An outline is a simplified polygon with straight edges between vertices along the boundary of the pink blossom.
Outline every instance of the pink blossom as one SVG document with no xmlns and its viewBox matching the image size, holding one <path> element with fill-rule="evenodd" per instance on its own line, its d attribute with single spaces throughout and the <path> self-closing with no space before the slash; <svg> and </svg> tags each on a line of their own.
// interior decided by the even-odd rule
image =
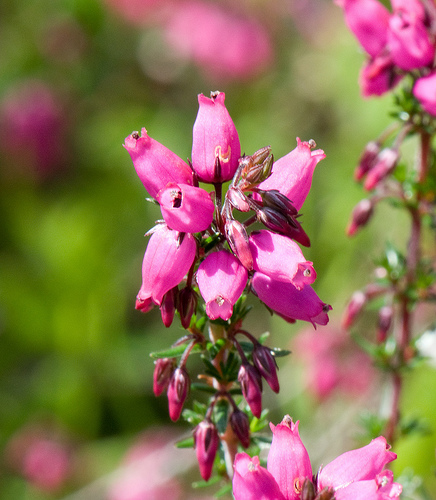
<svg viewBox="0 0 436 500">
<path fill-rule="evenodd" d="M 381 4 L 378 0 L 339 0 L 337 2 L 344 10 L 346 24 L 350 30 L 356 37 L 364 49 L 369 55 L 374 57 L 378 55 L 386 45 L 388 27 L 390 15 L 388 9 Z"/>
<path fill-rule="evenodd" d="M 434 71 L 426 76 L 419 78 L 416 82 L 413 88 L 413 93 L 416 98 L 421 104 L 424 110 L 431 115 L 436 116 L 436 71 Z"/>
<path fill-rule="evenodd" d="M 378 96 L 382 95 L 396 86 L 402 78 L 402 76 L 396 72 L 396 69 L 391 56 L 389 53 L 381 53 L 381 54 L 369 60 L 362 68 L 359 75 L 359 83 L 363 97 L 367 97 L 375 95 Z"/>
<path fill-rule="evenodd" d="M 251 365 L 247 362 L 246 362 L 241 365 L 238 375 L 238 380 L 241 385 L 241 389 L 245 399 L 253 415 L 260 419 L 262 408 L 262 382 L 261 375 L 255 366 Z"/>
<path fill-rule="evenodd" d="M 364 182 L 364 188 L 367 190 L 372 190 L 395 169 L 399 159 L 399 153 L 397 150 L 390 148 L 384 148 L 378 155 L 373 165 L 370 169 L 366 175 L 366 178 Z"/>
<path fill-rule="evenodd" d="M 209 76 L 215 80 L 224 81 L 234 79 L 244 79 L 249 78 L 263 71 L 271 62 L 273 57 L 272 44 L 269 35 L 262 24 L 255 19 L 233 13 L 229 8 L 209 2 L 194 0 L 180 2 L 174 7 L 164 28 L 164 35 L 169 46 L 183 59 L 194 62 Z"/>
<path fill-rule="evenodd" d="M 236 171 L 241 153 L 239 138 L 234 124 L 224 104 L 225 94 L 221 92 L 213 93 L 210 99 L 201 94 L 198 96 L 199 108 L 193 129 L 192 164 L 195 171 L 201 181 L 212 183 L 228 181 L 232 178 Z"/>
<path fill-rule="evenodd" d="M 12 177 L 18 174 L 33 181 L 42 181 L 49 178 L 66 167 L 68 158 L 67 127 L 65 112 L 59 97 L 50 86 L 40 80 L 29 80 L 15 86 L 5 96 L 0 107 L 0 147 L 2 151 L 2 156 L 10 162 L 13 167 L 8 173 Z"/>
<path fill-rule="evenodd" d="M 301 320 L 311 322 L 315 327 L 316 324 L 325 325 L 328 323 L 328 312 L 332 307 L 322 302 L 311 286 L 307 285 L 300 291 L 291 283 L 275 280 L 260 272 L 256 272 L 253 277 L 252 284 L 253 288 L 259 299 L 274 311 L 287 320 Z"/>
<path fill-rule="evenodd" d="M 403 70 L 408 71 L 425 66 L 433 62 L 435 51 L 434 43 L 431 39 L 423 22 L 414 15 L 404 13 L 400 15 L 396 14 L 392 15 L 389 20 L 388 41 L 389 50 L 394 63 Z"/>
<path fill-rule="evenodd" d="M 140 137 L 137 132 L 134 132 L 125 139 L 124 146 L 129 153 L 133 162 L 136 171 L 141 181 L 150 195 L 155 199 L 158 192 L 165 187 L 170 182 L 186 184 L 192 185 L 193 181 L 192 176 L 192 171 L 186 162 L 157 141 L 148 136 L 146 129 L 142 128 Z"/>
<path fill-rule="evenodd" d="M 245 453 L 237 453 L 234 464 L 233 493 L 235 500 L 300 500 L 304 483 L 311 483 L 315 494 L 324 490 L 333 492 L 335 500 L 383 500 L 387 498 L 398 498 L 402 490 L 401 485 L 393 482 L 393 473 L 384 470 L 385 465 L 396 458 L 396 454 L 389 451 L 389 447 L 383 437 L 376 438 L 367 446 L 345 453 L 322 468 L 312 483 L 312 468 L 307 451 L 298 433 L 298 422 L 294 423 L 287 414 L 279 425 L 271 427 L 273 434 L 273 441 L 268 455 L 267 470 L 260 465 L 258 457 L 251 458 Z"/>
<path fill-rule="evenodd" d="M 209 194 L 204 189 L 186 184 L 178 184 L 169 182 L 166 186 L 157 193 L 156 198 L 160 205 L 163 217 L 169 228 L 181 232 L 188 232 L 192 233 L 199 232 L 206 230 L 212 222 L 214 214 L 215 206 Z"/>
<path fill-rule="evenodd" d="M 263 190 L 270 190 L 275 189 L 286 196 L 293 204 L 296 209 L 300 210 L 309 192 L 311 186 L 314 170 L 319 161 L 325 158 L 325 153 L 321 150 L 312 151 L 310 142 L 301 142 L 297 137 L 297 147 L 292 151 L 274 163 L 271 175 L 258 186 Z"/>
<path fill-rule="evenodd" d="M 321 334 L 310 328 L 303 329 L 293 340 L 291 348 L 297 358 L 304 363 L 303 372 L 308 389 L 318 400 L 324 400 L 332 395 L 334 391 L 339 391 L 344 394 L 356 397 L 365 394 L 371 386 L 374 379 L 375 374 L 370 357 L 356 346 L 345 332 L 334 328 L 326 327 Z M 359 370 L 354 369 L 359 365 Z"/>
<path fill-rule="evenodd" d="M 206 312 L 209 318 L 213 320 L 219 318 L 226 320 L 230 319 L 233 312 L 233 306 L 241 295 L 245 287 L 247 281 L 248 275 L 247 271 L 237 258 L 228 251 L 222 250 L 210 254 L 200 265 L 197 272 L 197 281 L 199 286 L 200 292 L 206 303 Z"/>
<path fill-rule="evenodd" d="M 209 480 L 212 472 L 214 460 L 219 447 L 220 439 L 215 425 L 210 420 L 206 419 L 199 423 L 194 432 L 194 439 L 197 458 L 201 475 L 205 481 Z"/>
<path fill-rule="evenodd" d="M 170 229 L 165 225 L 159 225 L 151 237 L 144 255 L 142 270 L 142 284 L 138 294 L 136 308 L 142 309 L 144 304 L 150 304 L 150 300 L 157 305 L 161 305 L 163 297 L 167 292 L 180 283 L 190 268 L 194 260 L 196 252 L 196 243 L 194 237 L 188 233 L 184 234 L 181 243 L 179 240 L 179 233 Z"/>
<path fill-rule="evenodd" d="M 316 273 L 311 262 L 306 261 L 299 247 L 293 240 L 282 235 L 265 230 L 261 230 L 251 234 L 249 239 L 251 252 L 253 256 L 253 266 L 254 270 L 259 271 L 278 281 L 282 281 L 292 283 L 298 290 L 303 289 L 305 285 L 313 283 L 316 278 Z"/>
</svg>

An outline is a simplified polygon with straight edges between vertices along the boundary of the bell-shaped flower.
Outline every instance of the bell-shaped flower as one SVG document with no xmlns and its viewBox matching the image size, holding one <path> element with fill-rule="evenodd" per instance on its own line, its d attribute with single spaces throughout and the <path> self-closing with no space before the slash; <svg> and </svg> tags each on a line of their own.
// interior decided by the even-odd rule
<svg viewBox="0 0 436 500">
<path fill-rule="evenodd" d="M 426 76 L 419 78 L 416 82 L 413 88 L 413 93 L 416 98 L 420 102 L 422 106 L 425 111 L 433 116 L 436 116 L 436 71 L 434 71 Z"/>
<path fill-rule="evenodd" d="M 281 423 L 276 426 L 270 423 L 270 427 L 273 433 L 273 438 L 267 461 L 267 469 L 275 479 L 286 499 L 291 500 L 298 500 L 300 496 L 299 492 L 306 478 L 312 479 L 312 467 L 308 453 L 299 435 L 298 426 L 299 422 L 294 423 L 287 414 L 283 419 Z"/>
<path fill-rule="evenodd" d="M 199 423 L 194 432 L 194 438 L 197 460 L 199 465 L 200 473 L 204 480 L 208 481 L 211 476 L 215 457 L 219 446 L 220 440 L 216 426 L 209 420 L 206 419 Z"/>
<path fill-rule="evenodd" d="M 156 198 L 157 193 L 162 189 L 170 182 L 193 185 L 193 176 L 192 171 L 188 164 L 174 153 L 157 141 L 148 136 L 146 129 L 142 128 L 140 136 L 138 132 L 134 132 L 125 139 L 124 146 L 129 153 L 133 162 L 136 171 L 140 179 L 150 196 Z"/>
<path fill-rule="evenodd" d="M 232 316 L 233 310 L 233 306 L 241 295 L 245 287 L 247 281 L 248 275 L 247 271 L 237 258 L 228 251 L 222 250 L 210 254 L 206 258 L 200 265 L 197 272 L 197 281 L 199 288 L 201 294 L 206 303 L 206 312 L 210 319 L 214 320 L 220 318 L 227 321 Z"/>
<path fill-rule="evenodd" d="M 143 303 L 148 304 L 151 299 L 154 304 L 161 305 L 163 297 L 167 292 L 180 283 L 189 270 L 195 258 L 196 252 L 196 242 L 194 237 L 188 233 L 184 234 L 181 243 L 179 237 L 180 233 L 170 229 L 165 225 L 159 225 L 151 237 L 144 255 L 142 270 L 142 285 L 138 293 L 137 300 L 137 305 Z"/>
<path fill-rule="evenodd" d="M 234 464 L 233 489 L 233 493 L 235 500 L 288 500 L 281 492 L 279 487 L 273 476 L 263 467 L 260 464 L 259 458 L 256 456 L 252 458 L 246 453 L 238 453 L 236 457 Z"/>
<path fill-rule="evenodd" d="M 359 481 L 372 480 L 383 470 L 386 464 L 396 459 L 397 455 L 389 450 L 390 446 L 387 443 L 385 438 L 381 436 L 371 441 L 368 445 L 361 448 L 344 453 L 322 468 L 318 478 L 318 482 L 321 489 L 327 486 L 337 488 L 346 488 L 350 483 Z"/>
<path fill-rule="evenodd" d="M 325 153 L 321 150 L 312 151 L 310 142 L 301 142 L 297 137 L 297 147 L 292 151 L 274 163 L 272 169 L 272 174 L 258 186 L 262 190 L 277 190 L 288 198 L 296 209 L 300 210 L 309 192 L 311 186 L 314 170 L 319 161 L 325 158 Z"/>
<path fill-rule="evenodd" d="M 163 189 L 158 192 L 156 198 L 159 203 L 163 217 L 168 227 L 176 231 L 194 233 L 206 230 L 212 222 L 215 208 L 214 204 L 209 194 L 204 189 L 186 184 L 168 183 Z"/>
<path fill-rule="evenodd" d="M 383 53 L 369 60 L 362 68 L 359 74 L 359 84 L 363 97 L 369 97 L 375 95 L 380 96 L 387 92 L 396 86 L 402 78 L 404 76 L 397 72 L 395 65 L 390 54 Z"/>
<path fill-rule="evenodd" d="M 298 423 L 294 424 L 289 416 L 285 416 L 282 422 L 276 426 L 270 425 L 274 435 L 267 461 L 267 469 L 261 466 L 258 457 L 251 458 L 245 453 L 237 453 L 234 464 L 233 493 L 235 500 L 301 500 L 304 490 L 309 491 L 309 496 L 304 494 L 303 498 L 325 498 L 339 500 L 381 500 L 399 498 L 403 486 L 394 482 L 392 472 L 384 469 L 385 465 L 395 459 L 396 455 L 388 450 L 386 440 L 380 436 L 365 447 L 345 453 L 323 468 L 312 483 L 312 468 L 307 451 L 299 436 Z"/>
<path fill-rule="evenodd" d="M 310 285 L 305 286 L 302 290 L 299 290 L 291 283 L 275 280 L 268 276 L 260 272 L 256 272 L 253 277 L 252 286 L 256 294 L 268 307 L 287 320 L 301 320 L 311 322 L 315 328 L 316 324 L 325 325 L 329 322 L 328 313 L 331 307 L 322 301 Z"/>
<path fill-rule="evenodd" d="M 395 64 L 400 68 L 406 71 L 411 71 L 411 70 L 426 66 L 434 60 L 435 50 L 434 44 L 430 37 L 426 27 L 422 21 L 415 16 L 404 13 L 400 15 L 392 15 L 389 22 L 389 27 L 387 39 L 390 53 Z"/>
<path fill-rule="evenodd" d="M 314 282 L 316 278 L 316 273 L 311 262 L 306 261 L 299 246 L 291 239 L 283 235 L 264 230 L 251 233 L 249 240 L 251 253 L 253 257 L 253 267 L 255 271 L 258 271 L 269 276 L 275 280 L 291 283 L 299 290 L 305 286 Z"/>
<path fill-rule="evenodd" d="M 415 18 L 420 20 L 424 22 L 427 16 L 425 8 L 421 0 L 391 0 L 391 5 L 394 13 L 405 13 L 411 15 Z"/>
<path fill-rule="evenodd" d="M 199 109 L 193 129 L 192 165 L 200 181 L 211 183 L 220 183 L 231 180 L 236 171 L 241 153 L 239 138 L 236 128 L 224 104 L 225 94 L 221 92 L 211 93 L 211 98 L 207 98 L 202 94 L 198 95 Z"/>
<path fill-rule="evenodd" d="M 369 55 L 374 57 L 379 54 L 386 45 L 388 25 L 390 16 L 390 11 L 377 0 L 337 0 L 336 3 L 341 6 L 344 10 L 346 24 L 350 30 L 355 36 L 363 48 Z"/>
</svg>

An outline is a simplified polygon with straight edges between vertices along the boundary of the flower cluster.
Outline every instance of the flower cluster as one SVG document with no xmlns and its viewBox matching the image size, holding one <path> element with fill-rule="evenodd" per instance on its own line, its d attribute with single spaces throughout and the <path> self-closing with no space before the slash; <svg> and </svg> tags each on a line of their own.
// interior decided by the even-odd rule
<svg viewBox="0 0 436 500">
<path fill-rule="evenodd" d="M 236 500 L 302 500 L 377 500 L 398 498 L 402 490 L 402 486 L 394 482 L 392 472 L 384 469 L 385 465 L 396 459 L 396 454 L 390 451 L 385 438 L 379 437 L 371 441 L 367 446 L 344 453 L 321 469 L 314 477 L 312 473 L 312 467 L 308 453 L 299 435 L 298 422 L 294 423 L 288 415 L 276 426 L 269 424 L 274 435 L 267 461 L 267 468 L 262 467 L 258 457 L 252 458 L 245 453 L 238 454 L 234 463 L 233 493 Z"/>
<path fill-rule="evenodd" d="M 297 139 L 297 147 L 275 163 L 270 147 L 264 147 L 250 156 L 242 156 L 238 133 L 224 103 L 225 93 L 213 92 L 209 98 L 199 94 L 199 111 L 194 125 L 191 161 L 186 162 L 148 135 L 145 129 L 127 136 L 124 145 L 132 158 L 137 174 L 148 192 L 160 206 L 162 218 L 151 231 L 142 266 L 142 284 L 136 299 L 136 308 L 144 312 L 159 306 L 164 325 L 169 327 L 178 311 L 182 326 L 189 332 L 174 345 L 182 346 L 181 359 L 177 361 L 177 355 L 158 358 L 154 374 L 154 394 L 159 395 L 167 390 L 170 418 L 177 421 L 180 416 L 191 385 L 186 363 L 194 347 L 208 353 L 205 381 L 216 393 L 195 432 L 195 442 L 203 478 L 209 478 L 219 442 L 218 433 L 213 420 L 213 408 L 224 400 L 230 409 L 228 421 L 233 433 L 244 447 L 248 447 L 250 434 L 247 415 L 238 408 L 229 390 L 237 383 L 253 415 L 260 417 L 262 409 L 262 378 L 277 393 L 279 389 L 274 353 L 241 327 L 244 313 L 243 299 L 250 290 L 268 307 L 289 322 L 308 321 L 314 326 L 327 324 L 330 307 L 319 298 L 311 286 L 317 276 L 312 263 L 305 259 L 299 245 L 309 246 L 310 241 L 299 220 L 299 211 L 310 189 L 315 166 L 326 156 L 322 150 L 316 149 L 314 141 L 304 142 Z M 206 340 L 203 330 L 206 319 L 209 323 L 211 343 Z M 212 193 L 201 187 L 199 183 L 213 185 Z M 240 342 L 235 337 L 243 334 L 250 342 Z M 223 197 L 222 186 L 228 182 L 228 190 Z"/>
<path fill-rule="evenodd" d="M 436 9 L 433 2 L 422 2 L 418 0 L 391 0 L 392 12 L 377 0 L 335 0 L 344 10 L 346 23 L 368 55 L 368 59 L 361 71 L 360 78 L 361 91 L 364 96 L 381 95 L 393 88 L 406 74 L 412 72 L 416 75 L 413 89 L 413 93 L 425 110 L 431 114 L 436 116 L 436 68 L 434 62 L 436 33 L 435 29 Z"/>
</svg>

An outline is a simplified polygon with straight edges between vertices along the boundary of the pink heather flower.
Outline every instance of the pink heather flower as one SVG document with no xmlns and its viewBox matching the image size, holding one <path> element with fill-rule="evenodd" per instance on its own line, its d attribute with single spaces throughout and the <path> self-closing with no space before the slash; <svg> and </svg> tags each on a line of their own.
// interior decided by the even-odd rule
<svg viewBox="0 0 436 500">
<path fill-rule="evenodd" d="M 318 296 L 310 285 L 305 286 L 302 290 L 298 290 L 293 284 L 281 281 L 277 281 L 262 273 L 257 272 L 253 275 L 252 286 L 258 298 L 274 311 L 288 321 L 297 320 L 301 320 L 311 322 L 315 328 L 316 324 L 325 325 L 329 322 L 328 313 L 331 307 L 320 300 Z"/>
<path fill-rule="evenodd" d="M 195 239 L 190 233 L 185 233 L 181 242 L 179 240 L 180 233 L 170 229 L 165 225 L 161 225 L 156 228 L 150 239 L 144 256 L 142 268 L 142 285 L 138 293 L 136 307 L 138 309 L 143 309 L 144 302 L 147 305 L 146 310 L 150 309 L 150 299 L 155 304 L 161 306 L 164 294 L 180 283 L 190 268 L 195 258 L 196 250 L 196 244 Z"/>
<path fill-rule="evenodd" d="M 321 335 L 310 328 L 303 329 L 293 340 L 291 347 L 297 359 L 301 360 L 304 365 L 304 377 L 309 391 L 320 400 L 325 400 L 335 391 L 339 391 L 344 394 L 356 397 L 365 394 L 372 384 L 375 374 L 370 357 L 356 346 L 345 332 L 326 326 Z M 360 370 L 355 370 L 358 365 Z"/>
<path fill-rule="evenodd" d="M 338 0 L 335 2 L 344 9 L 345 19 L 347 25 L 350 30 L 356 37 L 364 49 L 370 56 L 375 57 L 382 51 L 386 44 L 390 12 L 377 0 Z"/>
<path fill-rule="evenodd" d="M 266 68 L 271 62 L 273 58 L 272 44 L 269 35 L 263 26 L 255 19 L 233 13 L 228 9 L 210 2 L 195 1 L 183 1 L 174 6 L 170 17 L 164 28 L 164 35 L 168 44 L 180 58 L 191 61 L 197 65 L 209 76 L 215 80 L 225 81 L 235 79 L 246 79 L 256 75 Z"/>
<path fill-rule="evenodd" d="M 412 15 L 413 17 L 422 21 L 426 21 L 426 12 L 423 3 L 419 0 L 391 0 L 391 3 L 394 13 L 404 13 Z"/>
<path fill-rule="evenodd" d="M 48 179 L 66 167 L 68 156 L 68 150 L 66 132 L 67 125 L 62 104 L 52 88 L 42 81 L 30 80 L 12 88 L 5 96 L 0 106 L 0 147 L 3 158 L 10 162 L 13 168 L 8 173 L 11 177 L 17 174 L 27 177 L 31 180 L 42 181 Z"/>
<path fill-rule="evenodd" d="M 298 433 L 298 422 L 294 424 L 288 414 L 279 425 L 271 427 L 274 436 L 267 460 L 267 469 L 261 466 L 258 457 L 251 458 L 245 453 L 237 453 L 234 464 L 233 493 L 235 500 L 300 500 L 303 483 L 312 481 L 312 468 L 307 451 Z M 389 451 L 389 447 L 383 437 L 378 437 L 365 447 L 345 453 L 321 469 L 312 487 L 317 494 L 325 488 L 333 492 L 335 500 L 384 500 L 388 498 L 398 498 L 402 490 L 401 485 L 393 482 L 393 473 L 384 470 L 385 465 L 396 458 L 396 454 Z"/>
<path fill-rule="evenodd" d="M 421 104 L 424 110 L 431 115 L 436 116 L 436 71 L 434 71 L 426 76 L 419 78 L 416 82 L 413 88 L 413 93 L 416 98 Z"/>
<path fill-rule="evenodd" d="M 140 179 L 150 196 L 156 198 L 157 193 L 162 189 L 170 182 L 193 185 L 193 180 L 192 171 L 188 164 L 175 154 L 157 141 L 148 136 L 146 129 L 142 127 L 141 136 L 135 131 L 125 139 L 124 146 L 129 153 L 133 162 L 136 171 Z"/>
<path fill-rule="evenodd" d="M 177 367 L 172 374 L 169 384 L 167 392 L 168 399 L 169 415 L 172 421 L 177 421 L 180 417 L 186 399 L 190 388 L 190 378 L 185 368 L 181 367 Z"/>
<path fill-rule="evenodd" d="M 433 61 L 435 53 L 434 43 L 431 39 L 423 22 L 415 16 L 407 13 L 402 13 L 401 15 L 397 14 L 392 15 L 389 21 L 388 40 L 389 51 L 395 64 L 400 68 L 406 71 L 410 71 L 428 65 Z"/>
<path fill-rule="evenodd" d="M 156 397 L 161 395 L 167 388 L 175 368 L 175 362 L 174 358 L 163 358 L 155 361 L 155 366 L 153 374 L 153 392 Z"/>
<path fill-rule="evenodd" d="M 262 382 L 261 375 L 255 366 L 251 365 L 247 362 L 245 362 L 240 367 L 238 375 L 238 381 L 240 382 L 243 395 L 251 411 L 255 417 L 260 418 L 262 410 Z"/>
<path fill-rule="evenodd" d="M 397 150 L 390 148 L 384 148 L 379 154 L 373 165 L 367 174 L 364 183 L 364 188 L 367 190 L 372 190 L 395 169 L 399 159 L 399 153 Z"/>
<path fill-rule="evenodd" d="M 278 281 L 282 281 L 292 283 L 298 290 L 303 289 L 305 285 L 313 283 L 316 278 L 316 273 L 311 262 L 306 261 L 299 246 L 292 240 L 282 235 L 265 230 L 261 230 L 251 234 L 249 239 L 250 243 L 250 248 L 253 258 L 253 267 L 255 271 L 259 271 Z"/>
<path fill-rule="evenodd" d="M 234 255 L 227 251 L 222 250 L 210 254 L 200 265 L 197 272 L 197 280 L 201 295 L 206 303 L 206 312 L 210 319 L 214 320 L 220 318 L 227 321 L 232 316 L 233 310 L 233 306 L 241 295 L 245 287 L 247 281 L 248 275 L 247 271 L 244 267 Z"/>
<path fill-rule="evenodd" d="M 403 77 L 403 76 L 395 72 L 395 67 L 391 55 L 383 53 L 370 60 L 362 67 L 359 76 L 359 83 L 362 94 L 365 97 L 369 97 L 375 95 L 380 96 L 395 87 Z"/>
<path fill-rule="evenodd" d="M 181 232 L 188 232 L 192 233 L 204 231 L 211 225 L 213 218 L 215 206 L 209 194 L 204 189 L 186 184 L 178 184 L 169 182 L 166 186 L 157 193 L 156 198 L 160 205 L 163 217 L 169 228 Z"/>
<path fill-rule="evenodd" d="M 300 210 L 309 192 L 311 186 L 314 170 L 319 161 L 325 158 L 325 153 L 321 150 L 312 151 L 309 142 L 302 142 L 297 137 L 297 147 L 292 151 L 274 163 L 272 169 L 272 174 L 257 187 L 263 190 L 270 190 L 275 189 L 290 199 L 296 209 Z"/>
<path fill-rule="evenodd" d="M 231 180 L 236 171 L 241 153 L 239 138 L 236 128 L 224 104 L 225 94 L 221 92 L 213 93 L 210 99 L 201 94 L 198 96 L 199 108 L 193 129 L 192 165 L 200 181 L 211 183 L 223 182 Z"/>
</svg>

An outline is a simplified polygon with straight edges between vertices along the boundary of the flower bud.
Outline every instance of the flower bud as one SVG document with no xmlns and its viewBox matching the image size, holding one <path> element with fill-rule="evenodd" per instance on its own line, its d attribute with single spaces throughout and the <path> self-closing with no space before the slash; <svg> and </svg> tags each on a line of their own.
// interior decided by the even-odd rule
<svg viewBox="0 0 436 500">
<path fill-rule="evenodd" d="M 161 358 L 155 361 L 155 366 L 153 376 L 153 391 L 156 397 L 161 395 L 165 389 L 167 389 L 170 380 L 174 370 L 175 364 L 174 358 Z"/>
<path fill-rule="evenodd" d="M 275 393 L 278 393 L 280 389 L 277 374 L 277 365 L 274 357 L 272 354 L 270 349 L 264 346 L 257 342 L 254 346 L 252 355 L 253 359 L 253 362 L 255 366 L 271 388 Z"/>
<path fill-rule="evenodd" d="M 240 211 L 245 212 L 249 212 L 250 208 L 246 195 L 238 188 L 234 187 L 230 187 L 226 193 L 226 197 L 234 207 Z"/>
<path fill-rule="evenodd" d="M 211 475 L 214 461 L 220 442 L 218 432 L 215 426 L 210 420 L 206 419 L 199 423 L 194 432 L 194 439 L 197 459 L 199 464 L 200 473 L 204 480 L 208 481 Z"/>
<path fill-rule="evenodd" d="M 160 308 L 162 320 L 163 323 L 167 328 L 171 326 L 173 320 L 176 308 L 176 304 L 178 296 L 178 287 L 174 287 L 165 294 L 162 301 Z"/>
<path fill-rule="evenodd" d="M 387 177 L 395 168 L 397 164 L 399 159 L 399 155 L 398 151 L 390 148 L 384 148 L 379 154 L 376 160 L 374 166 L 370 170 L 367 175 L 366 179 L 364 183 L 364 188 L 367 190 L 371 190 L 375 188 L 377 184 Z"/>
<path fill-rule="evenodd" d="M 292 229 L 296 227 L 295 221 L 278 211 L 269 207 L 265 207 L 258 210 L 256 214 L 258 221 L 265 225 L 269 229 L 276 232 L 289 236 Z"/>
<path fill-rule="evenodd" d="M 239 139 L 236 128 L 224 104 L 225 94 L 221 92 L 213 92 L 210 99 L 201 94 L 198 97 L 199 109 L 193 129 L 192 164 L 195 171 L 200 181 L 212 183 L 220 183 L 230 180 L 236 172 L 241 151 Z"/>
<path fill-rule="evenodd" d="M 272 189 L 267 191 L 258 189 L 257 188 L 256 193 L 260 194 L 264 207 L 272 208 L 277 210 L 288 216 L 294 217 L 298 214 L 298 210 L 294 206 L 291 200 L 288 199 L 285 195 L 281 193 L 276 189 Z"/>
<path fill-rule="evenodd" d="M 247 402 L 253 415 L 260 419 L 262 408 L 262 382 L 260 373 L 255 367 L 247 363 L 241 365 L 238 376 L 238 381 L 240 382 L 243 395 Z"/>
<path fill-rule="evenodd" d="M 215 209 L 215 206 L 208 192 L 201 188 L 185 184 L 169 183 L 157 193 L 156 198 L 160 205 L 163 217 L 168 227 L 176 231 L 194 233 L 206 230 L 212 222 Z"/>
<path fill-rule="evenodd" d="M 191 319 L 196 310 L 197 306 L 197 294 L 192 288 L 187 286 L 180 291 L 179 296 L 178 309 L 180 316 L 182 326 L 186 329 L 190 326 Z"/>
<path fill-rule="evenodd" d="M 351 220 L 346 230 L 346 235 L 350 236 L 354 235 L 361 227 L 365 226 L 372 216 L 374 207 L 373 202 L 369 199 L 362 199 L 354 208 L 352 214 Z"/>
<path fill-rule="evenodd" d="M 388 305 L 381 308 L 378 313 L 378 321 L 377 340 L 380 344 L 386 340 L 387 334 L 392 324 L 393 316 L 394 311 L 392 305 Z"/>
<path fill-rule="evenodd" d="M 380 151 L 380 144 L 376 141 L 370 141 L 366 146 L 360 158 L 359 163 L 354 172 L 354 177 L 356 181 L 360 180 L 370 169 L 373 165 L 377 156 Z"/>
<path fill-rule="evenodd" d="M 240 188 L 244 190 L 248 190 L 256 186 L 267 179 L 271 174 L 274 159 L 270 147 L 265 147 L 255 153 L 250 157 L 243 157 L 240 161 L 239 165 L 242 166 Z"/>
<path fill-rule="evenodd" d="M 253 269 L 253 257 L 250 248 L 248 234 L 244 225 L 240 222 L 236 220 L 227 220 L 225 224 L 225 230 L 227 242 L 228 242 L 230 247 L 245 268 L 249 271 Z"/>
<path fill-rule="evenodd" d="M 238 438 L 244 448 L 248 448 L 250 444 L 250 430 L 249 419 L 247 415 L 242 411 L 236 408 L 231 415 L 229 420 L 232 429 L 235 434 Z"/>
<path fill-rule="evenodd" d="M 356 318 L 363 308 L 367 301 L 366 295 L 361 291 L 357 291 L 353 293 L 353 294 L 349 303 L 348 304 L 342 319 L 342 328 L 346 329 L 350 328 L 354 323 Z"/>
<path fill-rule="evenodd" d="M 171 377 L 167 392 L 169 408 L 169 415 L 172 421 L 177 421 L 181 414 L 185 400 L 186 400 L 190 386 L 190 378 L 184 367 L 177 367 L 174 371 Z"/>
</svg>

